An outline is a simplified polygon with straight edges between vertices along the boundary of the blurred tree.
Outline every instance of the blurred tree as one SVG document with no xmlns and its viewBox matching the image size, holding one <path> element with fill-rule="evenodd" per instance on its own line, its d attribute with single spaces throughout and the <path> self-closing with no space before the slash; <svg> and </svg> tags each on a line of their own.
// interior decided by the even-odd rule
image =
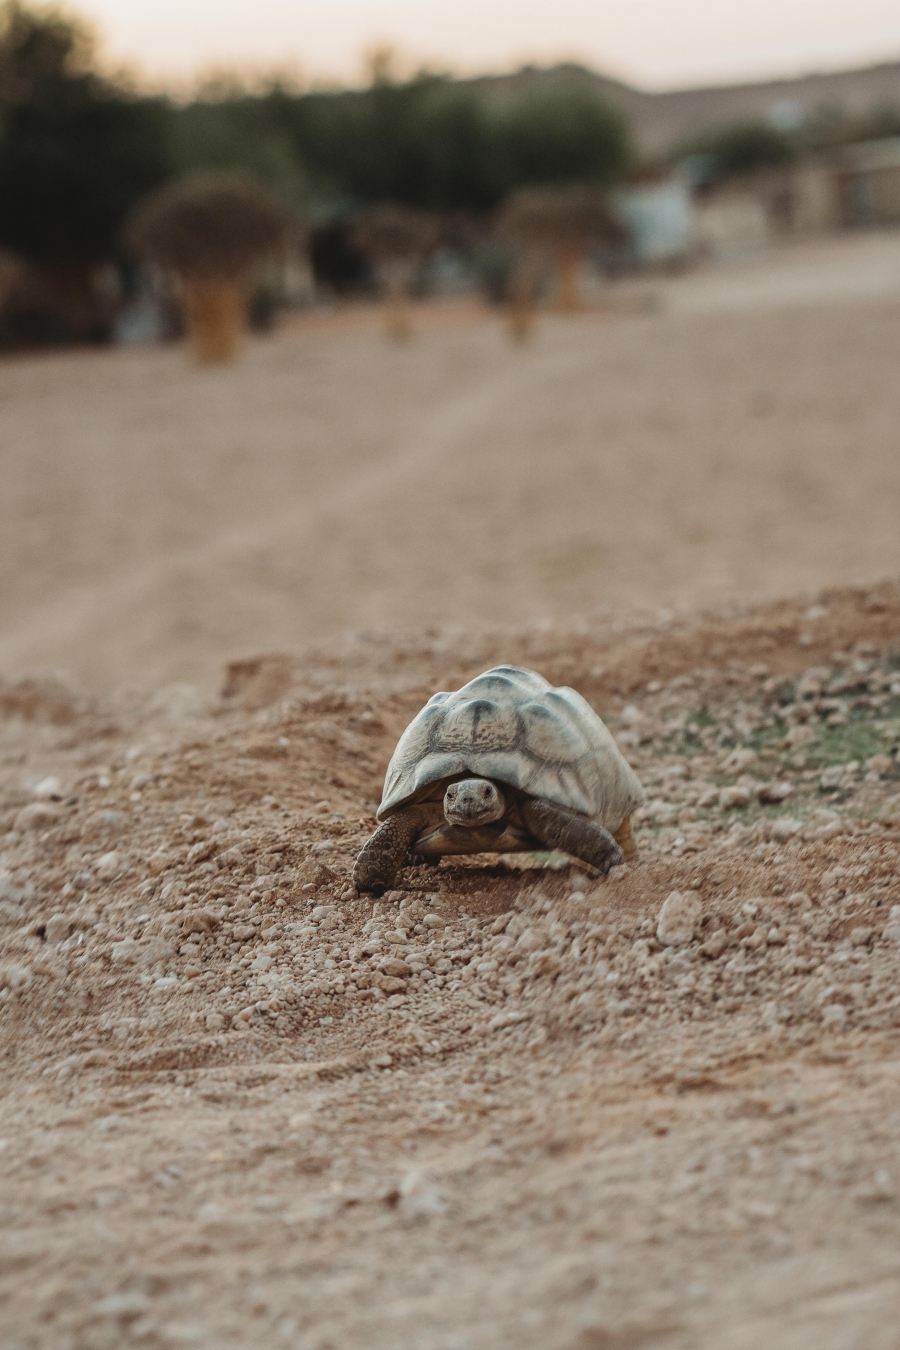
<svg viewBox="0 0 900 1350">
<path fill-rule="evenodd" d="M 431 214 L 407 207 L 387 204 L 371 207 L 359 216 L 354 232 L 355 242 L 372 260 L 386 307 L 388 337 L 403 342 L 413 336 L 409 314 L 409 289 L 416 268 L 434 249 L 440 240 L 440 222 Z"/>
<path fill-rule="evenodd" d="M 34 260 L 57 265 L 76 265 L 108 258 L 115 253 L 117 232 L 124 215 L 136 200 L 170 173 L 166 106 L 160 101 L 132 96 L 92 71 L 93 44 L 90 32 L 83 24 L 53 9 L 31 9 L 15 0 L 0 5 L 0 244 Z"/>
<path fill-rule="evenodd" d="M 563 85 L 549 90 L 533 93 L 511 107 L 502 124 L 503 157 L 510 190 L 521 186 L 586 181 L 608 185 L 621 178 L 636 161 L 625 116 L 619 109 L 585 88 Z"/>
<path fill-rule="evenodd" d="M 369 88 L 356 91 L 319 91 L 298 95 L 274 90 L 266 99 L 272 122 L 289 134 L 297 159 L 309 168 L 319 191 L 367 202 L 390 201 L 424 209 L 486 211 L 520 186 L 587 179 L 606 184 L 622 176 L 634 159 L 624 117 L 603 99 L 587 91 L 564 87 L 545 93 L 527 95 L 504 107 L 472 87 L 426 71 L 404 82 L 392 80 L 389 66 L 380 65 Z"/>
<path fill-rule="evenodd" d="M 787 165 L 797 159 L 801 151 L 797 134 L 778 129 L 763 121 L 745 121 L 715 129 L 680 146 L 681 154 L 703 155 L 707 160 L 709 177 L 713 180 L 721 180 L 760 169 Z"/>
<path fill-rule="evenodd" d="M 204 96 L 171 112 L 171 147 L 174 164 L 178 173 L 216 170 L 245 173 L 271 189 L 295 212 L 302 213 L 310 200 L 312 187 L 308 173 L 278 115 L 278 93 L 274 91 L 266 97 L 250 97 L 232 92 L 219 96 L 212 90 Z"/>
</svg>

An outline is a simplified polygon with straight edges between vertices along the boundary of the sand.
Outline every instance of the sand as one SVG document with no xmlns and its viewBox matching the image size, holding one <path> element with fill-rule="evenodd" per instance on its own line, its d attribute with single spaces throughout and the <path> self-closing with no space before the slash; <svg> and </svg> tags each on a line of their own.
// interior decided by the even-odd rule
<svg viewBox="0 0 900 1350">
<path fill-rule="evenodd" d="M 801 249 L 656 285 L 659 313 L 630 313 L 627 288 L 612 309 L 568 321 L 547 316 L 530 348 L 514 348 L 491 313 L 464 327 L 453 314 L 404 348 L 386 344 L 365 315 L 339 327 L 325 319 L 254 344 L 234 368 L 191 370 L 181 349 L 59 355 L 0 364 L 0 670 L 63 669 L 93 689 L 186 680 L 212 690 L 224 659 L 262 649 L 292 649 L 351 630 L 499 625 L 763 599 L 894 574 L 900 565 L 900 466 L 895 447 L 900 404 L 900 238 L 890 237 Z"/>
<path fill-rule="evenodd" d="M 177 351 L 65 356 L 3 364 L 3 632 L 0 660 L 0 1343 L 4 1350 L 96 1350 L 193 1345 L 302 1350 L 847 1350 L 894 1350 L 899 1313 L 896 962 L 900 939 L 900 594 L 896 553 L 897 296 L 735 307 L 735 270 L 698 275 L 689 313 L 686 278 L 660 284 L 661 312 L 588 314 L 567 325 L 547 317 L 531 350 L 507 349 L 495 321 L 432 320 L 410 348 L 381 348 L 367 314 L 308 324 L 253 348 L 232 372 L 187 372 Z M 648 790 L 636 831 L 641 860 L 602 879 L 569 865 L 521 870 L 487 857 L 405 869 L 384 899 L 356 895 L 350 878 L 396 737 L 426 698 L 506 659 L 578 688 L 605 717 Z M 660 916 L 664 905 L 694 917 L 677 944 Z M 783 255 L 749 264 L 741 276 L 788 266 Z M 794 276 L 815 274 L 815 250 L 796 256 Z"/>
</svg>

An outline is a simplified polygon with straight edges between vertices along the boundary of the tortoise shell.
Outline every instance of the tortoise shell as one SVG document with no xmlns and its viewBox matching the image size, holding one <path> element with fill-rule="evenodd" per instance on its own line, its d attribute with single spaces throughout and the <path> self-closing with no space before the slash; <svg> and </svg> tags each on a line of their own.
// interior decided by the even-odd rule
<svg viewBox="0 0 900 1350">
<path fill-rule="evenodd" d="M 500 666 L 483 673 L 457 691 L 436 693 L 403 732 L 388 767 L 377 817 L 381 821 L 407 803 L 425 798 L 435 783 L 464 774 L 488 778 L 595 819 L 611 831 L 644 802 L 644 791 L 604 723 L 581 695 L 567 687 L 556 688 L 537 673 L 511 666 Z"/>
</svg>

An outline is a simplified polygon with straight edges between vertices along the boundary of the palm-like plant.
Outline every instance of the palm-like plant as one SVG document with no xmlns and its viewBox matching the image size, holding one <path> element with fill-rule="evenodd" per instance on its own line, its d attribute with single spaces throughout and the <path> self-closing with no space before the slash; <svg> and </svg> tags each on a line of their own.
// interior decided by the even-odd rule
<svg viewBox="0 0 900 1350">
<path fill-rule="evenodd" d="M 398 205 L 385 204 L 369 208 L 358 217 L 354 232 L 356 243 L 372 260 L 380 290 L 386 303 L 387 319 L 387 335 L 397 341 L 407 340 L 412 334 L 409 312 L 409 289 L 415 270 L 437 245 L 440 235 L 438 220 L 429 213 Z"/>
<path fill-rule="evenodd" d="M 515 250 L 517 258 L 510 285 L 512 335 L 519 341 L 528 339 L 533 327 L 534 296 L 539 273 L 550 265 L 555 268 L 557 304 L 562 311 L 572 313 L 581 306 L 577 272 L 588 249 L 603 243 L 619 242 L 625 235 L 623 226 L 610 209 L 605 192 L 591 185 L 576 185 L 525 189 L 510 197 L 499 212 L 495 226 L 497 235 Z"/>
<path fill-rule="evenodd" d="M 247 301 L 254 267 L 287 249 L 292 224 L 282 204 L 266 189 L 236 174 L 197 174 L 168 184 L 145 200 L 131 216 L 124 235 L 131 248 L 177 278 L 183 304 L 185 324 L 194 359 L 201 363 L 225 362 L 238 354 L 246 325 Z"/>
</svg>

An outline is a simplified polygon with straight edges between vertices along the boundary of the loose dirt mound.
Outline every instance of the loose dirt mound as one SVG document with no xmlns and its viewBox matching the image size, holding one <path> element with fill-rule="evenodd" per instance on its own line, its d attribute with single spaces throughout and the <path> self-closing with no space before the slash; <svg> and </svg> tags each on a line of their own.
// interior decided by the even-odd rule
<svg viewBox="0 0 900 1350">
<path fill-rule="evenodd" d="M 56 684 L 0 688 L 0 1014 L 7 1085 L 0 1116 L 0 1322 L 9 1346 L 94 1350 L 126 1344 L 327 1347 L 711 1348 L 893 1346 L 900 1293 L 895 1237 L 900 1178 L 896 1141 L 900 816 L 900 589 L 887 586 L 666 628 L 436 636 L 401 645 L 363 638 L 301 658 L 275 654 L 229 665 L 220 697 L 201 708 L 184 688 L 88 705 Z M 596 883 L 571 866 L 517 869 L 496 858 L 408 868 L 383 901 L 357 896 L 349 883 L 353 855 L 370 830 L 386 760 L 401 729 L 435 687 L 452 687 L 498 659 L 518 660 L 581 690 L 608 720 L 649 790 L 638 834 L 641 862 Z"/>
</svg>

